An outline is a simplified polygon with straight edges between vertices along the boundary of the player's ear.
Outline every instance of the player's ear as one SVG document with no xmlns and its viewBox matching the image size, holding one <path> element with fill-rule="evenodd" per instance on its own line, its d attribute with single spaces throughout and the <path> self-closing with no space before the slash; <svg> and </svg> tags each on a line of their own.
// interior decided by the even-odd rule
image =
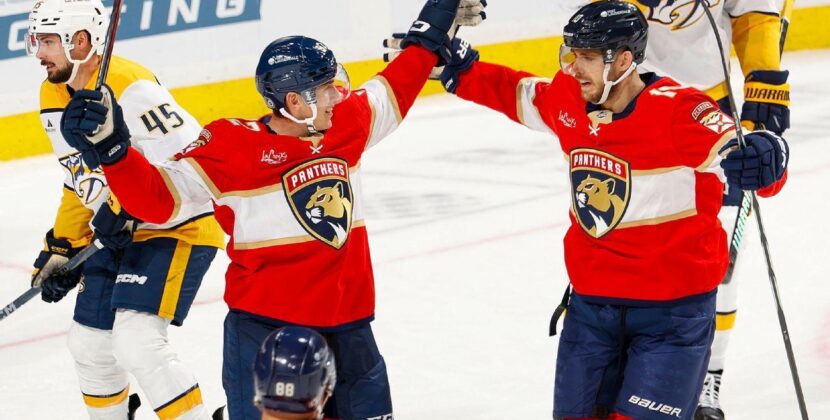
<svg viewBox="0 0 830 420">
<path fill-rule="evenodd" d="M 88 32 L 84 30 L 82 30 L 75 33 L 73 37 L 73 43 L 76 48 L 80 47 L 82 48 L 90 45 L 90 36 Z"/>
<path fill-rule="evenodd" d="M 284 101 L 286 110 L 292 115 L 297 116 L 301 112 L 303 103 L 302 99 L 300 95 L 294 92 L 287 93 Z"/>
<path fill-rule="evenodd" d="M 633 53 L 628 50 L 623 50 L 617 56 L 616 64 L 622 72 L 623 71 L 627 70 L 633 61 Z"/>
</svg>

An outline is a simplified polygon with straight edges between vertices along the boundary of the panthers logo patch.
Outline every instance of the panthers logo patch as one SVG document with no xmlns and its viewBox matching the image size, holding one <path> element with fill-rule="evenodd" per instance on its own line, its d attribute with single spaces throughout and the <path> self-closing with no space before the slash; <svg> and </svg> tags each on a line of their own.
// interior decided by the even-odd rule
<svg viewBox="0 0 830 420">
<path fill-rule="evenodd" d="M 283 186 L 288 201 L 296 218 L 307 232 L 317 239 L 336 249 L 340 249 L 346 243 L 352 224 L 353 197 L 349 179 L 349 167 L 346 161 L 336 158 L 321 158 L 306 162 L 283 174 Z"/>
<path fill-rule="evenodd" d="M 626 211 L 629 200 L 631 187 L 630 182 L 630 168 L 628 162 L 607 153 L 592 149 L 582 148 L 570 151 L 570 170 L 572 193 L 573 212 L 578 223 L 586 233 L 595 238 L 600 238 L 609 233 L 618 225 Z"/>
</svg>

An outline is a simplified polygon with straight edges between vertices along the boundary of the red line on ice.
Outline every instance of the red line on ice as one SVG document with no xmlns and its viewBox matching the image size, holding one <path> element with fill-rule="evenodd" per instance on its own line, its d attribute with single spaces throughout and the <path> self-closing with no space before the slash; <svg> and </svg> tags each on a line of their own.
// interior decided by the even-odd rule
<svg viewBox="0 0 830 420">
<path fill-rule="evenodd" d="M 539 226 L 473 241 L 466 242 L 426 251 L 420 253 L 398 257 L 379 262 L 375 265 L 394 263 L 426 256 L 446 253 L 456 250 L 474 247 L 493 242 L 497 242 L 516 237 L 535 234 L 544 231 L 563 227 L 567 224 L 564 222 Z M 17 347 L 32 343 L 65 336 L 68 331 L 60 331 L 7 343 L 0 344 L 0 350 Z M 220 296 L 194 302 L 194 306 L 211 304 L 222 301 L 224 299 Z M 0 267 L 4 267 L 1 262 Z"/>
<path fill-rule="evenodd" d="M 473 241 L 466 242 L 426 251 L 420 253 L 402 256 L 378 262 L 374 265 L 379 265 L 398 262 L 422 257 L 431 255 L 442 254 L 456 250 L 478 246 L 489 243 L 502 241 L 507 239 L 539 233 L 541 231 L 560 228 L 566 226 L 566 222 L 557 223 L 540 226 L 491 237 Z"/>
</svg>

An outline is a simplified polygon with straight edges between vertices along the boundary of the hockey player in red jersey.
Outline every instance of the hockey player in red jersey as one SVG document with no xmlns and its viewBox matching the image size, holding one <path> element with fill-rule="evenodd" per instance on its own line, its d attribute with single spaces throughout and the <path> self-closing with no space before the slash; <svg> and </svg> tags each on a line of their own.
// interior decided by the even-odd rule
<svg viewBox="0 0 830 420">
<path fill-rule="evenodd" d="M 227 248 L 231 263 L 227 270 L 225 300 L 231 309 L 225 321 L 223 379 L 231 419 L 256 419 L 260 414 L 254 405 L 253 364 L 261 342 L 272 331 L 287 324 L 311 327 L 322 333 L 335 353 L 338 382 L 324 412 L 327 418 L 392 420 L 391 395 L 384 362 L 379 352 L 369 324 L 374 316 L 374 285 L 361 196 L 360 165 L 362 154 L 396 129 L 409 110 L 432 69 L 450 58 L 450 40 L 459 10 L 473 15 L 464 17 L 473 24 L 483 17 L 478 0 L 429 0 L 404 39 L 405 52 L 377 76 L 350 93 L 347 75 L 326 46 L 310 38 L 296 36 L 277 39 L 264 50 L 256 72 L 257 88 L 273 113 L 258 120 L 222 119 L 207 125 L 194 143 L 168 163 L 152 166 L 129 145 L 129 133 L 121 120 L 120 109 L 108 92 L 78 91 L 68 107 L 77 118 L 63 121 L 61 129 L 76 147 L 97 153 L 114 192 L 128 211 L 143 220 L 162 222 L 195 205 L 213 201 L 217 220 L 231 238 Z"/>
<path fill-rule="evenodd" d="M 454 40 L 453 57 L 440 76 L 447 91 L 494 109 L 530 128 L 556 135 L 570 167 L 572 193 L 571 226 L 565 237 L 565 262 L 573 289 L 558 349 L 554 399 L 554 418 L 632 418 L 650 420 L 692 417 L 704 377 L 714 332 L 715 294 L 727 266 L 726 239 L 717 217 L 724 184 L 765 195 L 775 194 L 785 182 L 788 150 L 786 142 L 772 132 L 758 131 L 746 134 L 747 148 L 738 150 L 733 121 L 706 94 L 650 72 L 640 75 L 634 70 L 643 62 L 647 41 L 647 22 L 636 6 L 618 1 L 602 1 L 580 8 L 565 27 L 560 59 L 562 69 L 551 81 L 498 65 L 477 61 L 478 53 L 462 40 Z"/>
</svg>

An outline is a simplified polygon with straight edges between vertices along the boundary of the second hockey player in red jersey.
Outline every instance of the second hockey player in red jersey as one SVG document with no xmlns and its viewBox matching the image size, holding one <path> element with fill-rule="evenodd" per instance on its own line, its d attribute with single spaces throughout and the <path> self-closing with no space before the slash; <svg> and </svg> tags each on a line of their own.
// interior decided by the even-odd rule
<svg viewBox="0 0 830 420">
<path fill-rule="evenodd" d="M 79 149 L 96 151 L 113 190 L 130 213 L 146 221 L 165 221 L 194 206 L 213 201 L 216 217 L 225 232 L 231 236 L 227 249 L 231 262 L 226 274 L 225 300 L 231 309 L 225 321 L 223 380 L 231 419 L 254 419 L 260 415 L 254 404 L 253 366 L 260 344 L 271 331 L 286 325 L 302 325 L 321 332 L 335 353 L 338 382 L 324 412 L 327 418 L 392 420 L 391 398 L 385 363 L 378 350 L 369 324 L 374 315 L 374 286 L 362 201 L 360 161 L 364 152 L 395 130 L 408 112 L 435 64 L 450 59 L 450 40 L 460 3 L 469 21 L 476 22 L 482 18 L 478 1 L 432 0 L 425 5 L 403 42 L 408 47 L 397 61 L 352 93 L 344 70 L 327 47 L 314 39 L 297 36 L 277 39 L 263 51 L 256 73 L 257 88 L 273 113 L 258 120 L 222 119 L 207 125 L 197 140 L 173 160 L 153 167 L 129 145 L 129 133 L 121 120 L 120 109 L 107 92 L 81 91 L 75 95 L 68 111 L 79 118 L 64 122 L 61 129 Z"/>
<path fill-rule="evenodd" d="M 569 164 L 572 201 L 570 212 L 571 225 L 565 237 L 565 262 L 573 289 L 558 349 L 553 411 L 556 418 L 584 418 L 689 419 L 693 415 L 706 368 L 714 332 L 715 292 L 727 266 L 726 239 L 718 219 L 724 181 L 736 188 L 758 190 L 761 195 L 775 194 L 785 182 L 788 149 L 785 141 L 769 131 L 746 134 L 747 148 L 738 150 L 733 121 L 704 93 L 652 73 L 638 74 L 635 67 L 643 62 L 647 43 L 647 22 L 636 6 L 618 1 L 601 1 L 580 8 L 564 29 L 564 44 L 560 52 L 561 71 L 550 81 L 494 64 L 478 62 L 478 53 L 462 40 L 454 39 L 453 58 L 440 75 L 445 88 L 460 97 L 489 107 L 530 128 L 556 135 Z"/>
</svg>

